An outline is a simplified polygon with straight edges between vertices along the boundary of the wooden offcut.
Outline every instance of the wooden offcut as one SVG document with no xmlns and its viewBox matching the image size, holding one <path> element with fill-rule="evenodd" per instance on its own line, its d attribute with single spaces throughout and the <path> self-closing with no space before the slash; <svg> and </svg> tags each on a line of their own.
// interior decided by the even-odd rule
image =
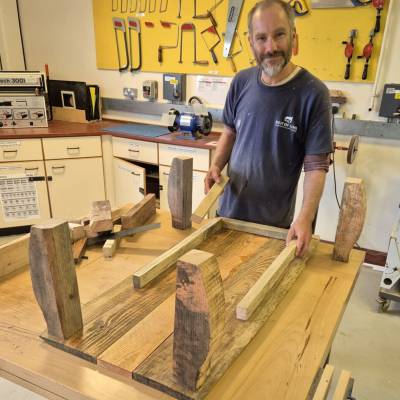
<svg viewBox="0 0 400 400">
<path fill-rule="evenodd" d="M 321 377 L 313 397 L 312 400 L 326 400 L 331 383 L 334 371 L 334 367 L 331 365 L 327 364 L 324 369 Z"/>
<path fill-rule="evenodd" d="M 84 228 L 84 225 L 76 223 L 69 222 L 68 224 L 70 231 L 71 242 L 73 243 L 85 237 L 86 237 L 86 232 Z"/>
<path fill-rule="evenodd" d="M 336 387 L 333 395 L 332 400 L 345 400 L 349 399 L 351 395 L 354 382 L 354 380 L 351 376 L 351 372 L 344 370 L 342 370 Z"/>
<path fill-rule="evenodd" d="M 236 317 L 241 320 L 248 320 L 264 298 L 282 278 L 287 271 L 289 264 L 295 257 L 297 242 L 295 241 L 291 241 L 278 256 L 250 290 L 246 294 L 236 307 Z"/>
<path fill-rule="evenodd" d="M 191 250 L 178 260 L 177 269 L 175 313 L 173 352 L 173 368 L 175 378 L 179 384 L 193 391 L 197 390 L 203 383 L 212 370 L 213 354 L 217 348 L 223 332 L 225 315 L 225 302 L 221 276 L 219 270 L 217 261 L 215 256 L 207 252 L 196 250 Z"/>
<path fill-rule="evenodd" d="M 92 204 L 92 209 L 90 215 L 90 219 L 89 228 L 92 233 L 102 232 L 111 230 L 113 227 L 113 223 L 111 211 L 111 205 L 109 200 L 105 200 L 103 201 L 94 201 Z"/>
<path fill-rule="evenodd" d="M 347 178 L 344 185 L 340 211 L 335 240 L 333 255 L 333 259 L 338 261 L 347 262 L 349 259 L 350 252 L 353 247 L 359 238 L 363 227 L 366 213 L 366 207 L 367 203 L 364 185 L 362 180 L 357 178 Z"/>
<path fill-rule="evenodd" d="M 2 245 L 0 245 L 0 278 L 10 274 L 25 267 L 29 264 L 29 245 L 30 235 L 26 234 L 12 241 Z"/>
<path fill-rule="evenodd" d="M 172 227 L 179 229 L 187 229 L 191 227 L 192 197 L 193 165 L 193 159 L 188 157 L 181 156 L 173 158 L 168 179 L 168 203 L 172 219 Z"/>
<path fill-rule="evenodd" d="M 146 221 L 156 213 L 156 199 L 154 194 L 147 194 L 142 200 L 133 207 L 121 215 L 121 219 L 122 231 L 131 228 L 143 225 Z"/>
<path fill-rule="evenodd" d="M 106 240 L 106 241 L 103 246 L 103 256 L 106 258 L 112 258 L 120 243 L 120 239 L 121 238 L 117 237 L 115 238 Z M 117 233 L 121 231 L 121 225 L 116 224 L 113 228 L 113 233 Z"/>
<path fill-rule="evenodd" d="M 200 223 L 217 200 L 223 191 L 230 178 L 225 175 L 221 174 L 219 183 L 214 183 L 210 190 L 193 213 L 191 218 L 194 223 Z"/>
<path fill-rule="evenodd" d="M 83 238 L 82 238 L 73 243 L 72 247 L 73 251 L 73 255 L 74 263 L 77 264 L 80 262 L 85 252 L 87 244 L 88 239 L 85 237 Z"/>
<path fill-rule="evenodd" d="M 49 335 L 58 339 L 66 339 L 82 330 L 82 317 L 79 293 L 70 239 L 69 230 L 67 222 L 54 220 L 50 220 L 42 224 L 31 226 L 31 232 L 29 250 L 31 276 L 34 293 L 45 318 Z"/>
</svg>

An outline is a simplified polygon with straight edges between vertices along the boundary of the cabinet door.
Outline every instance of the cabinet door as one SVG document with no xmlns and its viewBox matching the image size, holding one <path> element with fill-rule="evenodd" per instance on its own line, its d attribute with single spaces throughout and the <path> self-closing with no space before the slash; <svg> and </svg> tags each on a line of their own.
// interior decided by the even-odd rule
<svg viewBox="0 0 400 400">
<path fill-rule="evenodd" d="M 114 178 L 115 192 L 116 206 L 120 206 L 127 203 L 137 203 L 142 200 L 146 191 L 145 182 L 145 176 L 146 172 L 145 169 L 134 164 L 114 157 Z"/>
<path fill-rule="evenodd" d="M 192 212 L 196 209 L 200 202 L 204 197 L 204 181 L 206 174 L 205 172 L 193 171 L 192 197 Z M 159 172 L 160 186 L 160 209 L 169 211 L 168 200 L 167 196 L 168 182 L 168 178 L 170 170 L 170 167 L 160 166 Z"/>
<path fill-rule="evenodd" d="M 69 159 L 46 161 L 46 168 L 49 179 L 48 185 L 49 189 L 50 201 L 53 218 L 71 219 L 86 215 L 90 212 L 93 201 L 104 200 L 105 196 L 102 159 L 99 157 L 94 158 L 80 159 Z"/>
<path fill-rule="evenodd" d="M 39 223 L 50 218 L 50 212 L 46 185 L 44 165 L 43 161 L 30 161 L 32 162 L 0 163 L 0 228 L 13 227 L 35 224 Z M 27 177 L 31 177 L 31 182 L 27 181 Z"/>
</svg>

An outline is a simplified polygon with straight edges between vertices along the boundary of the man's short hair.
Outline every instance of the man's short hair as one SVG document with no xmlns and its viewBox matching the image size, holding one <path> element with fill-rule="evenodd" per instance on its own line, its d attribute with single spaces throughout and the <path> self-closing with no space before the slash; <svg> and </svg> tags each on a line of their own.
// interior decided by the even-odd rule
<svg viewBox="0 0 400 400">
<path fill-rule="evenodd" d="M 295 14 L 293 9 L 288 2 L 281 0 L 261 0 L 255 4 L 249 12 L 248 17 L 248 31 L 250 35 L 252 32 L 252 23 L 253 17 L 256 11 L 265 9 L 277 3 L 285 12 L 287 16 L 291 32 L 295 31 L 295 24 L 294 22 L 295 18 Z"/>
</svg>

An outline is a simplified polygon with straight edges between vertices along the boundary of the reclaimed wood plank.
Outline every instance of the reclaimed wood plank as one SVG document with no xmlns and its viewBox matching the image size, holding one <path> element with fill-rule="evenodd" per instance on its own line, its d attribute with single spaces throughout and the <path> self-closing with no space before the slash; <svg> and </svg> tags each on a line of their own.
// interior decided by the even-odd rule
<svg viewBox="0 0 400 400">
<path fill-rule="evenodd" d="M 163 342 L 133 373 L 134 379 L 171 395 L 179 399 L 201 399 L 205 397 L 213 385 L 225 372 L 231 364 L 239 355 L 255 335 L 285 296 L 304 268 L 305 264 L 301 258 L 293 260 L 287 274 L 274 292 L 263 301 L 254 314 L 253 318 L 247 321 L 240 321 L 235 318 L 235 308 L 238 301 L 253 285 L 272 261 L 268 246 L 256 255 L 240 265 L 235 272 L 228 277 L 224 283 L 224 287 L 226 303 L 225 322 L 225 332 L 217 352 L 214 355 L 215 363 L 214 367 L 210 372 L 210 376 L 196 392 L 184 388 L 176 382 L 172 372 L 173 361 L 172 357 L 173 335 Z"/>
<path fill-rule="evenodd" d="M 333 259 L 338 261 L 347 262 L 349 258 L 350 251 L 354 246 L 360 236 L 364 223 L 367 203 L 364 185 L 362 179 L 354 178 L 346 178 L 342 197 L 341 206 L 337 228 L 333 253 Z"/>
<path fill-rule="evenodd" d="M 212 253 L 192 249 L 178 260 L 177 269 L 175 313 L 173 351 L 173 374 L 178 383 L 191 390 L 195 390 L 203 384 L 213 366 L 213 355 L 219 345 L 223 332 L 225 316 L 225 302 L 221 276 L 216 258 Z"/>
<path fill-rule="evenodd" d="M 29 253 L 32 284 L 35 296 L 46 320 L 48 335 L 60 339 L 66 339 L 81 331 L 83 325 L 78 286 L 70 241 L 69 229 L 67 222 L 54 220 L 50 220 L 42 224 L 32 226 L 31 231 Z"/>
<path fill-rule="evenodd" d="M 172 219 L 172 227 L 183 230 L 192 227 L 191 219 L 192 203 L 193 166 L 193 158 L 182 156 L 173 158 L 170 171 L 168 178 L 168 203 Z"/>
<path fill-rule="evenodd" d="M 230 229 L 254 234 L 283 240 L 286 239 L 287 233 L 288 233 L 288 229 L 259 224 L 250 222 L 233 219 L 226 218 L 222 218 L 224 227 Z"/>
<path fill-rule="evenodd" d="M 354 380 L 351 376 L 351 372 L 344 370 L 342 370 L 336 387 L 333 395 L 332 400 L 347 400 L 351 394 L 353 386 Z"/>
<path fill-rule="evenodd" d="M 147 194 L 142 200 L 130 209 L 121 215 L 121 219 L 122 231 L 131 228 L 143 225 L 150 217 L 156 214 L 156 199 L 154 194 Z"/>
<path fill-rule="evenodd" d="M 174 293 L 124 335 L 110 346 L 106 351 L 98 356 L 97 361 L 100 368 L 107 369 L 124 376 L 132 376 L 132 371 L 144 360 L 165 340 L 172 334 L 174 322 L 174 311 L 175 293 Z M 280 242 L 242 232 L 224 229 L 215 233 L 199 245 L 198 249 L 212 253 L 216 256 L 222 279 L 224 280 L 236 271 L 243 262 L 249 260 L 269 243 L 270 258 L 266 260 L 271 263 L 284 245 Z M 95 303 L 91 302 L 92 312 L 86 307 L 82 310 L 87 318 L 89 313 L 92 317 L 95 311 L 99 316 L 106 312 L 104 308 L 122 300 L 120 299 L 107 301 L 103 298 L 98 298 Z M 115 289 L 115 295 L 123 289 Z"/>
</svg>

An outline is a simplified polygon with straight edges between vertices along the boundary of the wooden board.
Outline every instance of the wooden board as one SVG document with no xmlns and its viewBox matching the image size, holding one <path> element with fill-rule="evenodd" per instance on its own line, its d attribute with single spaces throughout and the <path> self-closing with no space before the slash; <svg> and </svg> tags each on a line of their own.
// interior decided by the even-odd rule
<svg viewBox="0 0 400 400">
<path fill-rule="evenodd" d="M 30 235 L 28 234 L 0 246 L 0 257 L 1 261 L 0 266 L 0 278 L 8 275 L 25 267 L 29 265 L 29 241 Z"/>
<path fill-rule="evenodd" d="M 240 264 L 236 270 L 224 282 L 224 289 L 226 302 L 224 334 L 216 351 L 213 356 L 214 364 L 207 379 L 197 391 L 190 390 L 179 385 L 174 377 L 172 368 L 173 362 L 172 357 L 173 335 L 163 342 L 133 373 L 134 379 L 167 393 L 179 399 L 203 399 L 215 383 L 220 378 L 253 338 L 291 287 L 304 268 L 304 261 L 300 259 L 292 261 L 289 271 L 283 278 L 281 284 L 266 298 L 260 304 L 250 320 L 244 321 L 236 320 L 235 311 L 237 303 L 248 291 L 269 266 L 277 254 L 271 260 L 270 245 L 266 243 L 255 255 L 246 262 Z M 278 242 L 275 238 L 269 240 Z"/>
<path fill-rule="evenodd" d="M 142 200 L 130 209 L 121 214 L 121 220 L 122 230 L 137 227 L 143 225 L 151 216 L 155 215 L 156 211 L 156 200 L 154 194 L 147 194 Z"/>
<path fill-rule="evenodd" d="M 191 221 L 190 216 L 192 208 L 192 195 L 193 173 L 193 158 L 183 156 L 179 157 L 174 157 L 172 161 L 170 172 L 168 178 L 168 189 L 167 193 L 168 199 L 168 203 L 172 219 L 172 227 L 179 229 L 186 229 L 191 227 Z"/>
<path fill-rule="evenodd" d="M 324 363 L 352 290 L 364 253 L 358 250 L 352 250 L 348 264 L 331 260 L 332 244 L 321 243 L 316 253 L 308 262 L 306 268 L 270 318 L 233 364 L 212 388 L 206 400 L 280 399 L 305 400 L 315 376 Z M 124 379 L 119 375 L 105 373 L 91 363 L 44 344 L 38 335 L 45 327 L 42 314 L 34 298 L 31 285 L 29 271 L 24 270 L 0 282 L 2 305 L 0 309 L 0 351 L 1 375 L 47 397 L 80 400 L 115 400 L 117 395 L 119 400 L 166 400 L 172 397 L 130 379 Z M 162 222 L 162 228 L 123 239 L 119 250 L 111 261 L 104 261 L 100 248 L 89 248 L 85 254 L 90 258 L 84 261 L 76 268 L 84 313 L 86 303 L 100 302 L 104 293 L 188 235 L 188 231 L 173 230 L 167 213 L 157 212 L 157 222 Z M 248 257 L 251 252 L 236 254 L 228 263 L 237 265 Z M 261 245 L 244 238 L 235 246 Z M 211 243 L 208 251 L 214 252 Z M 159 320 L 161 326 L 166 320 Z"/>
</svg>

